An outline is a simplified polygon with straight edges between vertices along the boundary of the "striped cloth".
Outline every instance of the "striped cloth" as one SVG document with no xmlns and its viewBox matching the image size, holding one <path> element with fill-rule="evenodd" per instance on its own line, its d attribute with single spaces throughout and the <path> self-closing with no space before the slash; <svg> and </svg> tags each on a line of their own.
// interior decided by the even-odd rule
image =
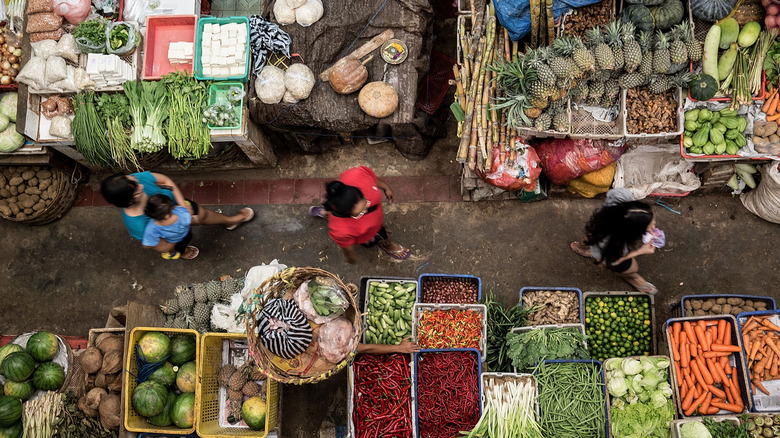
<svg viewBox="0 0 780 438">
<path fill-rule="evenodd" d="M 294 301 L 277 298 L 269 301 L 263 308 L 258 316 L 256 330 L 265 347 L 273 353 L 285 359 L 291 359 L 305 351 L 312 341 L 312 330 L 306 318 Z"/>
</svg>

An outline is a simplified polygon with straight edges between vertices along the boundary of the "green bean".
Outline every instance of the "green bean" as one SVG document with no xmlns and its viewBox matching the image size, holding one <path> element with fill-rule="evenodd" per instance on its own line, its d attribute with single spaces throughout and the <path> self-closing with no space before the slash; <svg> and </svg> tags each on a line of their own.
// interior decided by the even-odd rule
<svg viewBox="0 0 780 438">
<path fill-rule="evenodd" d="M 536 378 L 539 386 L 539 402 L 541 413 L 540 425 L 545 436 L 554 436 L 558 438 L 604 438 L 606 434 L 603 387 L 601 379 L 601 369 L 599 365 L 588 363 L 557 363 L 547 364 L 541 363 L 537 368 Z"/>
</svg>

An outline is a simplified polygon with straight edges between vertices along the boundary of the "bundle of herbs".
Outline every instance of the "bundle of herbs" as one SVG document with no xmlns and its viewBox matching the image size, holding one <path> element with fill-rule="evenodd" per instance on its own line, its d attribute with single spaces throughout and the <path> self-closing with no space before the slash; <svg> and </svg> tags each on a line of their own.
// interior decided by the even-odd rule
<svg viewBox="0 0 780 438">
<path fill-rule="evenodd" d="M 167 144 L 163 124 L 168 116 L 169 103 L 165 85 L 156 81 L 142 81 L 138 83 L 129 80 L 123 84 L 125 95 L 128 99 L 133 125 L 133 131 L 130 142 L 131 148 L 139 152 L 157 152 Z"/>
<path fill-rule="evenodd" d="M 503 306 L 495 300 L 494 292 L 490 292 L 485 299 L 485 303 L 487 310 L 487 356 L 486 363 L 491 372 L 512 372 L 512 362 L 507 353 L 508 347 L 506 341 L 507 334 L 515 327 L 521 327 L 525 325 L 528 315 L 538 309 L 538 307 L 528 308 L 517 305 L 506 311 Z"/>
<path fill-rule="evenodd" d="M 169 150 L 172 156 L 177 159 L 199 159 L 208 154 L 211 148 L 210 131 L 203 119 L 202 114 L 206 108 L 209 84 L 205 82 L 200 82 L 186 72 L 177 71 L 163 76 L 161 83 L 165 86 L 169 102 L 167 134 L 169 141 Z"/>
<path fill-rule="evenodd" d="M 113 167 L 114 159 L 107 134 L 106 120 L 99 114 L 96 103 L 97 99 L 94 92 L 86 92 L 75 95 L 75 116 L 71 124 L 76 148 L 90 164 L 97 166 Z"/>
<path fill-rule="evenodd" d="M 109 143 L 113 161 L 121 167 L 130 170 L 136 170 L 141 169 L 136 157 L 136 151 L 131 148 L 130 139 L 128 134 L 128 130 L 131 125 L 131 120 L 129 108 L 129 102 L 126 96 L 120 93 L 114 94 L 102 93 L 97 100 L 98 111 L 106 124 Z"/>
<path fill-rule="evenodd" d="M 507 344 L 509 348 L 508 355 L 512 360 L 512 365 L 520 372 L 530 369 L 537 364 L 547 360 L 570 359 L 590 359 L 590 355 L 585 348 L 584 341 L 585 335 L 575 327 L 556 328 L 552 327 L 543 327 L 517 333 L 509 333 L 506 338 Z"/>
<path fill-rule="evenodd" d="M 106 49 L 106 20 L 100 18 L 83 21 L 76 26 L 72 33 L 79 49 L 83 53 L 104 53 Z"/>
</svg>

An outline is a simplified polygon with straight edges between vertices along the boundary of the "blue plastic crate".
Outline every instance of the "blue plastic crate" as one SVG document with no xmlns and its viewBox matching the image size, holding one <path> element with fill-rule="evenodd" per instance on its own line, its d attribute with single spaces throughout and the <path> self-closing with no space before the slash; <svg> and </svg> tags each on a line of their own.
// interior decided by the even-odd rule
<svg viewBox="0 0 780 438">
<path fill-rule="evenodd" d="M 686 300 L 697 299 L 701 299 L 705 300 L 707 299 L 730 298 L 740 298 L 745 300 L 762 301 L 767 303 L 768 310 L 774 310 L 777 308 L 775 299 L 771 297 L 767 296 L 741 295 L 737 294 L 703 294 L 699 295 L 686 295 L 681 298 L 680 304 L 682 317 L 688 317 L 693 315 L 686 315 L 685 307 L 684 305 Z"/>
<path fill-rule="evenodd" d="M 456 349 L 427 349 L 421 350 L 417 353 L 414 353 L 414 390 L 413 394 L 415 411 L 414 414 L 414 426 L 417 436 L 420 437 L 419 424 L 419 408 L 418 385 L 419 370 L 418 369 L 419 356 L 429 353 L 463 352 L 470 352 L 476 355 L 477 363 L 477 390 L 480 400 L 482 395 L 481 384 L 481 355 L 478 350 L 469 348 L 458 348 Z M 478 404 L 480 416 L 482 412 L 482 403 Z"/>
<path fill-rule="evenodd" d="M 579 359 L 575 359 L 571 360 L 546 360 L 545 364 L 577 363 L 591 364 L 599 367 L 601 378 L 602 390 L 604 397 L 605 430 L 606 436 L 610 436 L 609 416 L 607 396 L 607 391 L 605 381 L 605 374 L 602 362 L 597 360 Z M 541 386 L 537 380 L 538 394 L 541 393 Z"/>
<path fill-rule="evenodd" d="M 669 330 L 669 326 L 677 322 L 682 323 L 686 321 L 690 322 L 702 320 L 707 321 L 718 321 L 724 319 L 731 323 L 732 344 L 738 346 L 744 350 L 736 318 L 732 315 L 723 314 L 725 315 L 709 315 L 692 317 L 674 318 L 667 320 L 663 327 L 663 332 L 666 339 L 667 347 L 667 355 L 671 358 L 670 367 L 670 371 L 672 374 L 672 381 L 676 383 L 677 379 L 674 356 L 671 347 L 672 343 L 670 339 Z M 752 410 L 752 397 L 749 397 L 750 389 L 747 376 L 744 354 L 740 353 L 735 353 L 734 362 L 731 366 L 736 369 L 736 380 L 740 387 L 740 394 L 747 410 Z M 690 416 L 686 416 L 681 407 L 682 400 L 678 385 L 673 383 L 672 388 L 677 402 L 676 407 L 680 418 L 693 418 Z M 730 412 L 721 412 L 714 415 L 730 415 Z"/>
<path fill-rule="evenodd" d="M 481 278 L 471 275 L 441 274 L 423 273 L 418 278 L 418 303 L 428 303 L 422 300 L 422 293 L 426 282 L 438 280 L 448 280 L 452 281 L 461 280 L 470 282 L 476 284 L 478 292 L 477 299 L 474 303 L 462 303 L 465 304 L 475 304 L 481 302 Z M 441 304 L 451 304 L 449 303 L 438 303 Z"/>
<path fill-rule="evenodd" d="M 743 343 L 742 348 L 742 358 L 747 375 L 748 395 L 751 402 L 751 411 L 764 413 L 771 412 L 777 412 L 780 408 L 780 394 L 771 390 L 775 389 L 779 386 L 780 379 L 766 381 L 764 385 L 770 392 L 770 396 L 756 390 L 755 396 L 753 392 L 753 385 L 749 373 L 748 354 Z M 780 311 L 776 310 L 768 310 L 764 311 L 742 312 L 736 317 L 738 334 L 742 332 L 742 327 L 749 317 L 754 316 L 776 316 L 780 315 Z M 773 322 L 778 326 L 780 321 Z M 776 382 L 771 384 L 768 382 Z"/>
<path fill-rule="evenodd" d="M 576 293 L 579 301 L 579 323 L 584 323 L 584 312 L 583 295 L 582 291 L 578 288 L 566 287 L 540 287 L 532 286 L 530 287 L 523 287 L 519 292 L 519 303 L 522 307 L 522 298 L 524 293 L 540 291 L 568 291 Z M 563 323 L 562 321 L 558 321 L 558 323 Z"/>
</svg>

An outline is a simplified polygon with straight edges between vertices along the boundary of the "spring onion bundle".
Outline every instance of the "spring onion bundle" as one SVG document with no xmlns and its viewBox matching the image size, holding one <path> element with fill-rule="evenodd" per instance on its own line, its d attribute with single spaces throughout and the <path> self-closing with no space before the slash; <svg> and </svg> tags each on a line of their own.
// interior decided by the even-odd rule
<svg viewBox="0 0 780 438">
<path fill-rule="evenodd" d="M 177 71 L 163 76 L 162 82 L 166 88 L 169 104 L 168 113 L 169 119 L 166 131 L 169 139 L 169 150 L 172 156 L 178 159 L 191 158 L 198 159 L 209 153 L 211 147 L 210 132 L 203 119 L 203 114 L 207 98 L 207 84 L 198 81 L 192 76 L 185 72 Z"/>
<path fill-rule="evenodd" d="M 75 95 L 75 116 L 72 122 L 72 129 L 76 148 L 91 165 L 111 167 L 115 164 L 110 144 L 106 134 L 107 130 L 105 119 L 99 115 L 96 105 L 96 97 L 93 91 Z"/>
<path fill-rule="evenodd" d="M 117 164 L 121 167 L 130 170 L 134 170 L 141 169 L 136 157 L 136 151 L 131 148 L 130 140 L 127 129 L 131 123 L 130 114 L 128 110 L 129 104 L 128 100 L 124 94 L 112 94 L 104 93 L 96 100 L 101 117 L 105 120 L 110 148 L 113 160 Z"/>
<path fill-rule="evenodd" d="M 533 380 L 528 376 L 519 381 L 512 378 L 490 376 L 485 379 L 483 391 L 485 399 L 483 413 L 477 425 L 467 434 L 467 438 L 543 438 L 541 430 L 536 418 L 535 408 L 536 390 Z"/>
</svg>

